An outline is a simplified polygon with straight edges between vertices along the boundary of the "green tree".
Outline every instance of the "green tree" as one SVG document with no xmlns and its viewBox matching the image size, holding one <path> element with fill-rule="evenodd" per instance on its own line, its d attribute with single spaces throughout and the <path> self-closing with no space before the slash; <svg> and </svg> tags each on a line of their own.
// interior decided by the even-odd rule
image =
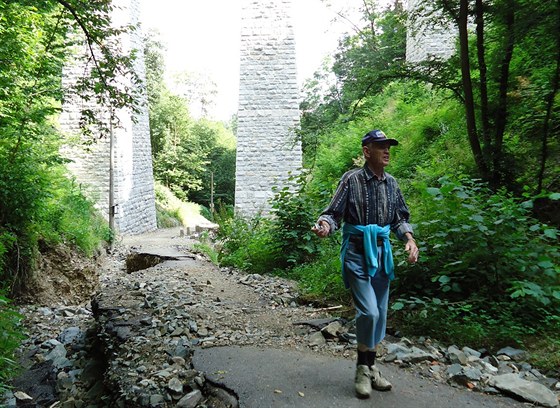
<svg viewBox="0 0 560 408">
<path fill-rule="evenodd" d="M 367 98 L 380 92 L 389 82 L 402 75 L 401 66 L 404 62 L 406 45 L 406 17 L 400 0 L 395 1 L 391 7 L 378 12 L 376 2 L 369 0 L 363 2 L 361 22 L 354 25 L 356 34 L 343 36 L 331 63 L 327 59 L 322 66 L 304 86 L 305 97 L 300 107 L 302 111 L 300 135 L 305 159 L 308 164 L 313 162 L 318 144 L 317 135 L 328 129 L 339 118 L 350 118 L 365 113 Z"/>
<path fill-rule="evenodd" d="M 157 33 L 151 33 L 146 39 L 145 56 L 147 71 L 147 86 L 149 99 L 150 129 L 155 178 L 175 193 L 179 198 L 192 200 L 206 206 L 210 205 L 212 190 L 211 183 L 212 173 L 214 178 L 214 198 L 228 204 L 233 204 L 235 165 L 235 139 L 230 129 L 222 124 L 204 118 L 195 120 L 189 112 L 189 99 L 195 98 L 206 110 L 212 92 L 206 92 L 200 83 L 183 78 L 183 95 L 171 92 L 164 80 L 165 67 L 162 53 L 163 45 L 157 38 Z"/>
<path fill-rule="evenodd" d="M 516 191 L 524 184 L 530 185 L 537 194 L 545 188 L 554 189 L 558 182 L 558 169 L 554 158 L 558 155 L 559 118 L 557 97 L 560 68 L 560 5 L 555 1 L 505 0 L 491 2 L 462 0 L 456 4 L 451 2 L 436 0 L 426 5 L 437 14 L 440 10 L 459 31 L 458 58 L 419 64 L 416 68 L 416 73 L 439 85 L 452 89 L 464 104 L 468 139 L 480 175 L 494 187 L 505 186 Z M 540 154 L 534 155 L 534 146 L 539 146 Z M 471 29 L 472 20 L 475 27 Z"/>
<path fill-rule="evenodd" d="M 133 56 L 121 53 L 118 45 L 118 36 L 131 27 L 114 28 L 109 21 L 112 8 L 110 0 L 84 2 L 76 0 L 44 0 L 40 1 L 20 0 L 0 1 L 0 186 L 0 328 L 0 391 L 15 365 L 12 355 L 21 337 L 20 316 L 13 311 L 5 295 L 14 296 L 24 289 L 37 252 L 39 238 L 47 245 L 59 242 L 74 244 L 86 253 L 90 253 L 102 239 L 108 239 L 95 216 L 93 206 L 69 180 L 59 153 L 61 137 L 54 124 L 64 96 L 79 95 L 107 106 L 120 107 L 133 105 L 133 93 L 116 78 L 123 76 L 135 81 L 132 69 Z M 61 78 L 63 65 L 66 59 L 74 57 L 69 48 L 84 42 L 90 50 L 89 61 L 93 66 L 73 89 L 63 89 Z M 91 111 L 84 111 L 83 122 L 84 127 L 95 123 L 103 126 L 103 120 Z"/>
<path fill-rule="evenodd" d="M 24 0 L 20 1 L 0 1 L 0 33 L 2 40 L 0 51 L 0 163 L 2 169 L 0 176 L 0 236 L 9 238 L 3 246 L 10 249 L 3 255 L 9 260 L 5 263 L 7 282 L 16 277 L 23 280 L 26 272 L 31 266 L 37 238 L 36 225 L 45 213 L 46 199 L 52 195 L 50 190 L 53 179 L 53 170 L 63 162 L 58 153 L 59 136 L 54 126 L 54 116 L 58 113 L 64 92 L 68 94 L 79 93 L 117 107 L 132 103 L 132 96 L 116 82 L 117 76 L 130 71 L 132 60 L 130 56 L 121 55 L 115 45 L 118 37 L 125 30 L 111 27 L 109 18 L 112 8 L 109 1 L 100 1 L 83 3 L 78 1 L 48 1 L 34 2 Z M 95 66 L 90 75 L 80 79 L 77 88 L 64 90 L 61 86 L 62 65 L 70 53 L 69 47 L 76 44 L 76 31 L 82 32 L 92 52 L 90 56 Z M 85 115 L 84 125 L 96 119 L 91 113 Z"/>
</svg>

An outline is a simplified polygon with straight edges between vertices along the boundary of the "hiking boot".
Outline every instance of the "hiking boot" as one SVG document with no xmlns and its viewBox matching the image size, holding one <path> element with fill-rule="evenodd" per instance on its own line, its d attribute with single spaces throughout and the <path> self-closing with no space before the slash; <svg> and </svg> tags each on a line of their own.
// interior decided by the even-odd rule
<svg viewBox="0 0 560 408">
<path fill-rule="evenodd" d="M 359 398 L 369 398 L 372 390 L 372 383 L 370 377 L 370 369 L 365 365 L 358 365 L 356 370 L 355 381 L 355 389 L 356 393 Z"/>
<path fill-rule="evenodd" d="M 392 384 L 385 378 L 381 374 L 380 370 L 374 365 L 370 369 L 371 384 L 374 389 L 380 391 L 387 391 L 392 388 Z"/>
</svg>

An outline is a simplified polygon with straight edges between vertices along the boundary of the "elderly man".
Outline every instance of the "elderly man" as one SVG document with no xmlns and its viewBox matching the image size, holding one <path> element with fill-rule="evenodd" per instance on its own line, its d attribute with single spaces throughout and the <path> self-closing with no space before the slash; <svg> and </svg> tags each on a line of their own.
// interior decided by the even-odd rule
<svg viewBox="0 0 560 408">
<path fill-rule="evenodd" d="M 394 278 L 394 268 L 389 237 L 390 231 L 394 232 L 400 240 L 405 242 L 405 249 L 408 253 L 408 261 L 412 263 L 417 261 L 419 252 L 413 237 L 413 231 L 409 221 L 409 212 L 396 180 L 389 174 L 384 171 L 390 160 L 390 147 L 398 145 L 398 140 L 390 139 L 380 130 L 374 130 L 367 133 L 362 139 L 362 150 L 366 162 L 363 168 L 347 171 L 341 179 L 330 204 L 320 216 L 316 224 L 312 229 L 319 237 L 325 237 L 338 230 L 343 221 L 343 239 L 341 251 L 342 273 L 345 286 L 350 289 L 356 310 L 356 329 L 358 358 L 355 379 L 355 390 L 358 397 L 367 399 L 373 389 L 384 391 L 391 389 L 391 383 L 383 377 L 375 364 L 376 347 L 385 336 L 390 281 Z"/>
</svg>

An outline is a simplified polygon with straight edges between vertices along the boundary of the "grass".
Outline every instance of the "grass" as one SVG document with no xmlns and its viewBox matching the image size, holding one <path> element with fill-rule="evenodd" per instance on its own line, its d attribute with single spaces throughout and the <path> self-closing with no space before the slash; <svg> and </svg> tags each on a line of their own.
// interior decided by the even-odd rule
<svg viewBox="0 0 560 408">
<path fill-rule="evenodd" d="M 156 182 L 155 186 L 158 227 L 163 228 L 172 227 L 181 225 L 188 228 L 193 228 L 197 225 L 207 225 L 211 224 L 206 218 L 201 215 L 202 211 L 202 207 L 198 204 L 194 203 L 181 201 L 166 187 L 161 184 Z"/>
</svg>

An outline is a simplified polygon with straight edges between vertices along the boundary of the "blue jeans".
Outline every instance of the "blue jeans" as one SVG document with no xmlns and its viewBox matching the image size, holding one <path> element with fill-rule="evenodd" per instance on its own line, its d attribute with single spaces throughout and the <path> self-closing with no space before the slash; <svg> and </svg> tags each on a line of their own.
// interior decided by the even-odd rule
<svg viewBox="0 0 560 408">
<path fill-rule="evenodd" d="M 369 276 L 362 251 L 353 242 L 349 242 L 349 244 L 344 261 L 345 272 L 350 288 L 356 311 L 356 332 L 357 342 L 366 346 L 372 350 L 385 337 L 387 317 L 389 292 L 390 281 L 385 272 L 382 262 L 382 248 L 378 246 L 378 261 L 380 266 L 374 277 Z"/>
</svg>

